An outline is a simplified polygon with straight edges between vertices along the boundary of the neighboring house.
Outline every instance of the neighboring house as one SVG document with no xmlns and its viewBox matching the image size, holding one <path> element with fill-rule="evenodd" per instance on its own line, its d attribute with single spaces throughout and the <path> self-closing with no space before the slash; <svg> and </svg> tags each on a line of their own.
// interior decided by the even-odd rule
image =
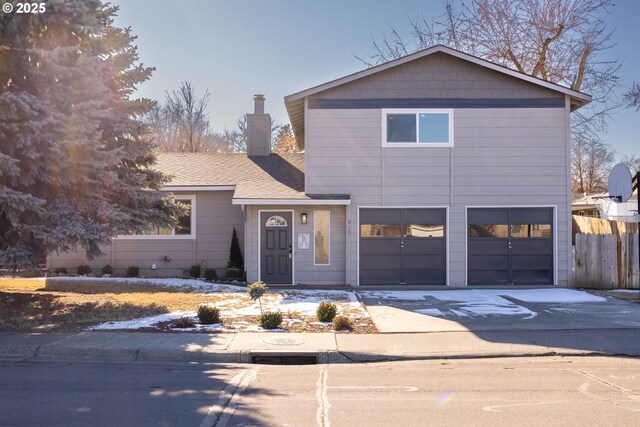
<svg viewBox="0 0 640 427">
<path fill-rule="evenodd" d="M 590 102 L 590 96 L 494 64 L 443 46 L 436 46 L 291 95 L 284 99 L 301 154 L 279 155 L 269 153 L 270 139 L 269 116 L 264 113 L 264 97 L 256 96 L 256 113 L 248 115 L 248 155 L 160 154 L 158 168 L 175 176 L 166 190 L 191 203 L 192 215 L 181 221 L 186 227 L 157 236 L 129 236 L 116 238 L 103 259 L 92 262 L 95 267 L 110 263 L 121 272 L 131 263 L 139 266 L 143 275 L 179 275 L 192 264 L 224 269 L 233 227 L 239 231 L 248 281 L 259 280 L 274 284 L 418 285 L 531 284 L 568 284 L 571 261 L 570 112 Z M 78 265 L 84 258 L 77 253 L 50 257 L 50 267 Z"/>
<path fill-rule="evenodd" d="M 580 198 L 573 200 L 572 205 L 572 215 L 587 216 L 612 220 L 630 222 L 637 222 L 637 194 L 633 194 L 626 202 L 616 203 L 608 198 L 609 193 L 601 193 L 592 195 L 586 195 Z"/>
</svg>

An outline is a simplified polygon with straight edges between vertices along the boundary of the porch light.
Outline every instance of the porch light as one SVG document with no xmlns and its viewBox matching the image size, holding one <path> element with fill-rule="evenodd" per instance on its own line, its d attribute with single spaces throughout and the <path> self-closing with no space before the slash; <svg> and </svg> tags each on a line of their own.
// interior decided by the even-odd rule
<svg viewBox="0 0 640 427">
<path fill-rule="evenodd" d="M 308 221 L 308 217 L 307 213 L 301 213 L 301 215 L 300 220 L 301 224 L 306 225 Z"/>
</svg>

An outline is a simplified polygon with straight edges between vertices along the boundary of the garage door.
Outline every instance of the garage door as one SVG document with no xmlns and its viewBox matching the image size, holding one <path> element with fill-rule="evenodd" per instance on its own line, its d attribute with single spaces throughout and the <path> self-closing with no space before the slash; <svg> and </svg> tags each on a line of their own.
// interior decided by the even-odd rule
<svg viewBox="0 0 640 427">
<path fill-rule="evenodd" d="M 360 285 L 446 285 L 446 244 L 445 237 L 446 209 L 361 209 L 360 214 Z"/>
<path fill-rule="evenodd" d="M 549 208 L 484 208 L 480 209 L 469 209 L 467 218 L 468 260 L 468 285 L 546 285 L 553 284 L 553 210 Z"/>
</svg>

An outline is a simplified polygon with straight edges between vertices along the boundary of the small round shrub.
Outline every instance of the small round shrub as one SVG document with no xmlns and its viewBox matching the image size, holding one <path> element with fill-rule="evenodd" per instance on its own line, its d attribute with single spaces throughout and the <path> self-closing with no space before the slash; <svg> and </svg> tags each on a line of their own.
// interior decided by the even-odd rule
<svg viewBox="0 0 640 427">
<path fill-rule="evenodd" d="M 77 267 L 77 274 L 80 275 L 87 275 L 91 274 L 92 270 L 90 266 L 85 264 L 82 264 Z"/>
<path fill-rule="evenodd" d="M 332 303 L 321 302 L 318 306 L 316 311 L 317 317 L 320 322 L 331 322 L 337 314 L 337 308 L 336 304 Z"/>
<path fill-rule="evenodd" d="M 200 278 L 201 274 L 201 267 L 199 264 L 195 264 L 190 267 L 190 277 L 196 278 Z"/>
<path fill-rule="evenodd" d="M 129 266 L 126 271 L 126 276 L 129 277 L 138 277 L 139 275 L 139 267 L 135 266 Z"/>
<path fill-rule="evenodd" d="M 207 281 L 214 281 L 218 279 L 217 273 L 215 269 L 211 268 L 207 268 L 204 272 L 204 279 Z"/>
<path fill-rule="evenodd" d="M 101 273 L 103 276 L 106 275 L 113 275 L 113 268 L 110 266 L 112 265 L 107 264 L 101 269 Z"/>
<path fill-rule="evenodd" d="M 268 289 L 268 288 L 264 282 L 260 281 L 257 281 L 247 286 L 247 291 L 249 294 L 251 299 L 255 301 L 259 299 L 265 294 Z"/>
<path fill-rule="evenodd" d="M 334 330 L 339 331 L 337 330 L 352 329 L 352 324 L 351 320 L 347 317 L 343 316 L 338 316 L 334 317 L 332 326 Z"/>
<path fill-rule="evenodd" d="M 67 268 L 65 267 L 58 267 L 54 269 L 54 273 L 57 274 L 67 275 L 68 273 Z"/>
<path fill-rule="evenodd" d="M 274 312 L 266 312 L 260 316 L 260 326 L 265 329 L 274 329 L 278 328 L 281 324 L 283 320 L 283 315 L 279 310 Z"/>
<path fill-rule="evenodd" d="M 197 315 L 201 324 L 214 324 L 221 323 L 220 316 L 220 310 L 216 307 L 211 305 L 205 304 L 201 304 L 198 308 Z"/>
<path fill-rule="evenodd" d="M 195 323 L 192 318 L 186 316 L 181 318 L 174 321 L 173 323 L 173 327 L 176 328 L 191 328 L 195 327 Z"/>
</svg>

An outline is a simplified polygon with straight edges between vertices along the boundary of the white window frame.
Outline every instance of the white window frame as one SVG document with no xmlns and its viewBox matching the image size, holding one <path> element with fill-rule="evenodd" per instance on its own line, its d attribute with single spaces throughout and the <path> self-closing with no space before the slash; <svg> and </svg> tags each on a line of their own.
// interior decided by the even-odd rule
<svg viewBox="0 0 640 427">
<path fill-rule="evenodd" d="M 381 109 L 382 133 L 382 147 L 454 147 L 454 109 Z M 448 114 L 449 120 L 449 141 L 445 143 L 440 143 L 418 142 L 420 138 L 419 133 L 419 114 L 429 114 L 431 113 Z M 416 122 L 416 142 L 387 142 L 387 116 L 390 114 L 414 114 Z"/>
<path fill-rule="evenodd" d="M 323 267 L 332 265 L 331 264 L 331 212 L 330 210 L 314 210 L 313 231 L 313 266 L 321 266 Z M 317 222 L 316 219 L 316 214 L 320 212 L 326 212 L 328 215 L 328 219 L 329 219 L 328 223 L 327 246 L 327 264 L 316 264 L 316 246 L 315 237 L 317 232 L 316 227 Z"/>
<path fill-rule="evenodd" d="M 173 230 L 174 234 L 170 235 L 119 235 L 115 237 L 118 240 L 192 240 L 196 238 L 196 197 L 193 193 L 188 195 L 179 195 L 173 196 L 174 201 L 184 201 L 189 200 L 191 203 L 191 234 L 187 235 L 182 234 L 178 235 L 175 234 L 175 228 Z"/>
</svg>

